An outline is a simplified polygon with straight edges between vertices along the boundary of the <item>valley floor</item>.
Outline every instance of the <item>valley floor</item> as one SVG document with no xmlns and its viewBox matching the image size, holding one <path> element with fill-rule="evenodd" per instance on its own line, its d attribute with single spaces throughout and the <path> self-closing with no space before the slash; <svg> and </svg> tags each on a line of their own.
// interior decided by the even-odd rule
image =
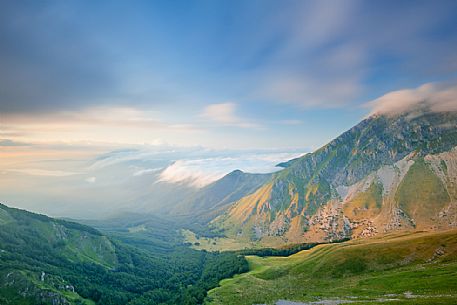
<svg viewBox="0 0 457 305">
<path fill-rule="evenodd" d="M 206 304 L 218 305 L 226 304 L 239 305 L 266 304 L 289 305 L 316 304 L 330 305 L 347 303 L 364 304 L 386 303 L 391 304 L 457 304 L 457 230 L 435 233 L 420 232 L 416 233 L 404 233 L 364 240 L 356 240 L 338 244 L 321 245 L 288 257 L 264 257 L 248 256 L 250 271 L 222 281 L 220 287 L 214 289 L 209 292 Z"/>
</svg>

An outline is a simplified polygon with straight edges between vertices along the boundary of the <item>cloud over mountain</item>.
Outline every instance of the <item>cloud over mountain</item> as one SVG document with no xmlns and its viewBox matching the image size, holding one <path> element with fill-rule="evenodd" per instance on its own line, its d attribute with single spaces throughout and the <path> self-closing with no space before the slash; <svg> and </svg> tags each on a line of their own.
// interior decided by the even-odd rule
<svg viewBox="0 0 457 305">
<path fill-rule="evenodd" d="M 160 175 L 159 181 L 163 182 L 188 184 L 194 187 L 200 188 L 209 184 L 221 178 L 230 172 L 237 169 L 251 173 L 267 173 L 274 172 L 281 169 L 275 165 L 282 161 L 295 158 L 303 154 L 302 152 L 256 152 L 234 153 L 224 156 L 218 156 L 216 152 L 213 156 L 208 156 L 205 158 L 201 158 L 186 160 L 180 160 L 176 161 L 165 169 Z"/>
<path fill-rule="evenodd" d="M 423 110 L 436 112 L 457 111 L 457 85 L 453 84 L 452 85 L 446 84 L 427 83 L 416 88 L 399 90 L 390 92 L 368 103 L 365 105 L 372 108 L 370 115 L 381 114 L 393 115 L 405 112 L 412 109 L 420 107 Z"/>
</svg>

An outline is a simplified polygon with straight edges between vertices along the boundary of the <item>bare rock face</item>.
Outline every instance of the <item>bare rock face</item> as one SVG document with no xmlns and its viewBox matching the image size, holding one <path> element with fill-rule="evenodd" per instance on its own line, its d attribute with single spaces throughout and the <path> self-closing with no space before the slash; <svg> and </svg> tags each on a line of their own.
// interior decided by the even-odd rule
<svg viewBox="0 0 457 305">
<path fill-rule="evenodd" d="M 234 237 L 261 240 L 268 237 L 280 237 L 287 242 L 326 241 L 344 238 L 364 238 L 399 230 L 439 230 L 457 226 L 457 112 L 438 113 L 424 112 L 419 115 L 373 116 L 365 120 L 315 152 L 287 162 L 284 170 L 277 173 L 265 184 L 252 194 L 237 201 L 222 215 L 213 220 L 213 224 L 226 229 L 226 233 Z"/>
<path fill-rule="evenodd" d="M 40 302 L 45 304 L 60 305 L 70 305 L 70 302 L 64 297 L 60 294 L 56 292 L 48 291 L 41 291 L 36 297 L 39 301 Z"/>
</svg>

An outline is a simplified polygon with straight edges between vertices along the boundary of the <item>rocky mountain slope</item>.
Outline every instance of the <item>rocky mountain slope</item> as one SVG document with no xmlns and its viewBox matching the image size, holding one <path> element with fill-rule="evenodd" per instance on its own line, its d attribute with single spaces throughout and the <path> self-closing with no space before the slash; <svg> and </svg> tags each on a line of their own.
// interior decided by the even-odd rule
<svg viewBox="0 0 457 305">
<path fill-rule="evenodd" d="M 395 115 L 372 115 L 315 152 L 283 164 L 285 169 L 275 174 L 271 180 L 263 185 L 252 194 L 239 200 L 226 212 L 214 219 L 211 224 L 215 228 L 222 229 L 231 237 L 248 240 L 257 240 L 269 243 L 284 242 L 322 241 L 340 239 L 345 237 L 360 238 L 397 230 L 414 229 L 443 229 L 457 226 L 457 112 L 434 112 L 417 110 Z"/>
</svg>

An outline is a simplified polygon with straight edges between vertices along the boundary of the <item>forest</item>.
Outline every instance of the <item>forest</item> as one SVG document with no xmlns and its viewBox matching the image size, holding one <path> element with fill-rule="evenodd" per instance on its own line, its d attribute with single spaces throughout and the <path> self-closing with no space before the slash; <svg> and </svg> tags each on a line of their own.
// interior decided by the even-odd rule
<svg viewBox="0 0 457 305">
<path fill-rule="evenodd" d="M 63 220 L 57 220 L 44 216 L 2 206 L 0 218 L 3 222 L 0 232 L 0 275 L 5 274 L 4 278 L 13 271 L 19 271 L 33 282 L 37 282 L 41 274 L 46 274 L 46 285 L 59 289 L 63 283 L 71 285 L 80 297 L 94 301 L 96 305 L 183 304 L 189 305 L 202 303 L 208 291 L 217 286 L 220 280 L 248 270 L 248 264 L 244 257 L 234 253 L 226 253 L 199 251 L 189 248 L 180 240 L 178 231 L 171 227 L 164 228 L 161 222 L 161 228 L 147 230 L 150 237 L 132 238 L 133 234 L 106 234 L 88 226 Z M 83 245 L 88 257 L 103 258 L 99 261 L 73 257 L 69 249 L 80 247 L 83 239 L 90 240 L 95 245 L 106 240 L 107 245 L 112 245 L 115 250 L 112 254 L 107 250 L 97 256 L 91 253 L 93 245 Z M 26 299 L 11 292 L 21 290 L 16 287 L 12 287 L 0 281 L 0 295 L 9 296 L 7 304 L 37 304 L 32 293 Z M 162 240 L 167 248 L 160 247 L 158 240 Z M 141 247 L 143 243 L 150 247 Z"/>
</svg>

